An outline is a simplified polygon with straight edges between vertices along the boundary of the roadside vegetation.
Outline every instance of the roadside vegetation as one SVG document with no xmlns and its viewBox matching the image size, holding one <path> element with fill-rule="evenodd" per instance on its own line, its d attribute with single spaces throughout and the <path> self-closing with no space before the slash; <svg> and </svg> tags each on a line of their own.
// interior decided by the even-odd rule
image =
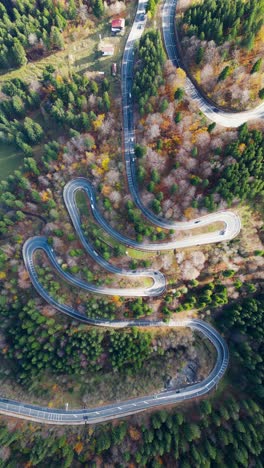
<svg viewBox="0 0 264 468">
<path fill-rule="evenodd" d="M 264 30 L 264 1 L 221 0 L 217 2 L 210 0 L 205 0 L 198 4 L 192 5 L 181 0 L 177 8 L 177 22 L 180 36 L 183 62 L 197 82 L 209 97 L 219 105 L 239 109 L 250 108 L 261 102 L 264 96 L 263 89 L 263 50 L 262 46 Z"/>
</svg>

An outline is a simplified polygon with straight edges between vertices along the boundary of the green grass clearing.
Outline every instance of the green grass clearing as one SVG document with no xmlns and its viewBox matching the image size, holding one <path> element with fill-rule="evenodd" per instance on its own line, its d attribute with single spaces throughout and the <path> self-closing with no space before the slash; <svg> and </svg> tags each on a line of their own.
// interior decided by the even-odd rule
<svg viewBox="0 0 264 468">
<path fill-rule="evenodd" d="M 111 36 L 111 18 L 105 17 L 102 19 L 94 21 L 88 19 L 85 24 L 69 29 L 65 41 L 65 49 L 54 53 L 35 62 L 29 62 L 24 66 L 0 75 L 0 84 L 10 79 L 17 78 L 28 81 L 39 79 L 42 75 L 43 69 L 48 65 L 53 65 L 59 72 L 63 76 L 68 76 L 73 72 L 84 72 L 89 71 L 93 72 L 100 71 L 110 76 L 111 64 L 116 61 L 120 66 L 125 44 L 130 28 L 128 25 L 123 36 Z M 100 39 L 105 43 L 115 45 L 115 51 L 114 56 L 110 57 L 100 57 L 98 50 Z M 134 16 L 136 8 L 136 4 L 127 4 L 126 15 L 127 23 L 132 24 L 132 19 Z"/>
<path fill-rule="evenodd" d="M 22 152 L 17 149 L 15 145 L 12 144 L 12 145 L 4 143 L 0 143 L 0 178 L 1 180 L 7 178 L 7 176 L 15 170 L 19 168 L 19 166 L 23 164 L 23 162 L 24 156 Z"/>
</svg>

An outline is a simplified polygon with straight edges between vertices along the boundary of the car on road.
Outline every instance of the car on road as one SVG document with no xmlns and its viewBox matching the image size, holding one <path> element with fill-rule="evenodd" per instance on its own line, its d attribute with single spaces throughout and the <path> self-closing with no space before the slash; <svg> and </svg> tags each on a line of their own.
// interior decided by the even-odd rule
<svg viewBox="0 0 264 468">
<path fill-rule="evenodd" d="M 111 72 L 112 76 L 116 76 L 117 72 L 117 64 L 115 63 L 113 63 L 111 67 Z"/>
</svg>

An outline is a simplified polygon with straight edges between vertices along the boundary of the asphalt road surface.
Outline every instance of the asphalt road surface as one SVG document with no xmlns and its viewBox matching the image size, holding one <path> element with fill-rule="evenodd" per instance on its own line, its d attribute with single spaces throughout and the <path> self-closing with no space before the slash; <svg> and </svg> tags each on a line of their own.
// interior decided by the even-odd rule
<svg viewBox="0 0 264 468">
<path fill-rule="evenodd" d="M 60 276 L 71 284 L 92 292 L 102 294 L 150 296 L 163 293 L 165 286 L 165 278 L 160 272 L 144 271 L 127 272 L 112 265 L 104 260 L 87 241 L 83 233 L 78 210 L 75 200 L 76 191 L 83 190 L 88 196 L 92 212 L 96 220 L 110 235 L 129 246 L 139 248 L 143 250 L 165 250 L 173 248 L 204 244 L 232 239 L 239 233 L 241 227 L 239 217 L 231 212 L 221 212 L 201 217 L 197 219 L 180 223 L 167 221 L 154 215 L 142 204 L 138 192 L 136 180 L 136 169 L 134 147 L 135 140 L 133 118 L 133 106 L 131 101 L 133 70 L 134 43 L 142 34 L 145 24 L 142 15 L 146 7 L 146 2 L 139 1 L 138 8 L 134 23 L 127 41 L 122 66 L 122 92 L 125 160 L 128 183 L 131 194 L 136 204 L 151 223 L 165 228 L 181 230 L 190 230 L 197 227 L 206 226 L 216 221 L 224 222 L 224 227 L 221 231 L 205 234 L 191 236 L 181 241 L 156 244 L 139 244 L 114 230 L 109 226 L 97 209 L 95 196 L 92 186 L 86 179 L 78 178 L 68 183 L 64 190 L 64 200 L 74 227 L 87 253 L 104 268 L 115 274 L 135 277 L 148 276 L 152 278 L 154 284 L 149 288 L 129 288 L 129 294 L 123 289 L 96 287 L 77 278 L 62 270 L 52 248 L 44 237 L 34 237 L 27 240 L 23 247 L 23 258 L 31 279 L 32 283 L 38 292 L 48 303 L 61 312 L 86 324 L 111 328 L 142 327 L 188 327 L 201 333 L 214 344 L 217 354 L 216 362 L 213 369 L 203 381 L 176 391 L 166 391 L 152 395 L 89 409 L 71 410 L 53 409 L 24 403 L 2 398 L 0 402 L 0 413 L 45 423 L 62 425 L 87 424 L 110 420 L 121 417 L 151 408 L 180 402 L 204 395 L 216 386 L 226 370 L 229 360 L 229 355 L 226 343 L 217 331 L 209 324 L 196 319 L 182 320 L 171 320 L 167 323 L 160 321 L 141 320 L 109 321 L 86 317 L 73 307 L 59 303 L 48 294 L 39 283 L 33 260 L 35 251 L 40 250 L 44 251 L 53 267 Z M 172 51 L 172 38 L 166 28 L 172 28 L 171 21 L 175 11 L 176 2 L 165 2 L 163 14 L 163 30 L 167 49 L 170 59 Z"/>
</svg>

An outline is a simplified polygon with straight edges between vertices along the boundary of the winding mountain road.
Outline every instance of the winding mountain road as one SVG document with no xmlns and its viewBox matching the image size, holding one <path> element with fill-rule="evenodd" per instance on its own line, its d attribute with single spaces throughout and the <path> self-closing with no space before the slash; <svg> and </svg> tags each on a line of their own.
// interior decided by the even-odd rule
<svg viewBox="0 0 264 468">
<path fill-rule="evenodd" d="M 171 248 L 177 248 L 226 241 L 236 237 L 240 231 L 241 227 L 240 217 L 237 214 L 230 211 L 222 211 L 207 215 L 190 221 L 178 222 L 167 220 L 156 215 L 145 206 L 141 200 L 137 183 L 137 178 L 135 148 L 135 136 L 133 110 L 133 103 L 130 96 L 132 96 L 134 53 L 134 46 L 142 34 L 145 22 L 141 20 L 142 14 L 145 10 L 147 2 L 139 1 L 135 20 L 128 38 L 124 53 L 121 72 L 122 78 L 122 98 L 123 120 L 124 144 L 124 154 L 126 169 L 127 180 L 130 193 L 136 206 L 140 209 L 145 217 L 153 224 L 166 229 L 185 230 L 190 230 L 197 227 L 206 226 L 218 221 L 224 222 L 224 229 L 199 236 L 192 236 Z M 166 1 L 164 5 L 162 20 L 164 40 L 169 57 L 176 67 L 178 63 L 175 57 L 175 46 L 172 50 L 170 46 L 173 40 L 175 45 L 174 28 L 172 20 L 175 14 L 176 1 L 170 2 Z M 139 24 L 143 27 L 139 29 Z"/>
<path fill-rule="evenodd" d="M 71 181 L 65 186 L 63 195 L 71 220 L 83 246 L 89 255 L 104 268 L 115 274 L 135 277 L 150 276 L 154 284 L 149 288 L 110 288 L 98 287 L 72 276 L 61 269 L 52 248 L 44 237 L 34 237 L 27 240 L 23 247 L 23 257 L 33 285 L 41 296 L 56 309 L 65 314 L 86 324 L 111 328 L 142 327 L 188 327 L 202 334 L 214 345 L 217 353 L 216 361 L 213 369 L 203 381 L 176 391 L 166 391 L 156 394 L 90 409 L 71 410 L 69 411 L 42 407 L 2 398 L 0 400 L 0 413 L 44 423 L 66 425 L 93 423 L 110 420 L 152 408 L 179 402 L 204 395 L 216 386 L 226 370 L 229 360 L 228 348 L 220 334 L 209 324 L 196 319 L 180 320 L 171 320 L 167 323 L 160 321 L 140 320 L 108 321 L 86 317 L 71 306 L 59 303 L 46 292 L 39 282 L 34 265 L 34 253 L 38 250 L 44 251 L 57 274 L 71 284 L 92 292 L 102 294 L 153 296 L 162 293 L 165 288 L 165 278 L 161 273 L 150 270 L 129 272 L 114 266 L 104 260 L 87 241 L 83 233 L 75 197 L 78 190 L 84 191 L 89 199 L 91 210 L 97 222 L 113 237 L 128 246 L 150 251 L 164 250 L 229 240 L 235 237 L 241 229 L 240 219 L 236 214 L 229 211 L 207 215 L 191 221 L 181 222 L 171 222 L 156 216 L 143 205 L 139 195 L 136 178 L 135 138 L 133 118 L 133 106 L 131 100 L 135 40 L 139 39 L 144 29 L 145 21 L 141 19 L 146 6 L 146 1 L 139 1 L 136 16 L 125 48 L 122 66 L 122 97 L 125 157 L 126 172 L 130 191 L 135 203 L 149 221 L 164 228 L 182 230 L 189 230 L 208 225 L 215 222 L 221 222 L 225 225 L 222 230 L 211 233 L 195 235 L 176 241 L 165 243 L 140 244 L 115 231 L 106 221 L 98 210 L 93 186 L 85 178 L 78 178 Z M 175 13 L 176 1 L 166 1 L 163 12 L 163 33 L 168 56 L 177 67 L 178 63 L 173 46 L 172 26 Z M 224 115 L 206 104 L 196 92 L 192 97 L 198 101 L 201 110 L 210 118 L 218 117 L 224 121 L 233 114 Z M 244 122 L 239 123 L 231 118 L 228 126 L 237 126 Z M 193 93 L 192 85 L 187 91 Z M 236 119 L 240 118 L 235 114 Z"/>
<path fill-rule="evenodd" d="M 131 239 L 112 228 L 102 215 L 98 209 L 96 199 L 96 195 L 92 184 L 85 178 L 79 177 L 70 181 L 65 185 L 63 193 L 64 201 L 74 227 L 85 249 L 89 255 L 93 255 L 92 249 L 87 243 L 86 239 L 82 231 L 78 208 L 76 204 L 76 192 L 83 191 L 86 195 L 88 199 L 93 216 L 99 225 L 112 237 L 121 243 L 131 247 L 145 251 L 161 251 L 198 245 L 213 243 L 230 240 L 239 234 L 241 227 L 240 218 L 235 214 L 229 211 L 222 211 L 204 216 L 190 221 L 175 223 L 177 230 L 188 231 L 197 228 L 202 228 L 217 222 L 222 222 L 223 226 L 222 230 L 186 237 L 180 240 L 175 240 L 167 242 L 153 243 L 140 243 L 135 240 Z M 144 213 L 147 219 L 150 212 L 146 209 Z M 135 189 L 137 194 L 137 186 L 133 185 L 134 191 Z M 104 268 L 109 269 L 105 262 Z M 168 222 L 165 227 L 168 227 Z"/>
<path fill-rule="evenodd" d="M 160 271 L 145 270 L 127 271 L 114 266 L 102 258 L 85 239 L 83 244 L 90 255 L 98 264 L 112 273 L 122 276 L 126 276 L 135 279 L 143 277 L 150 277 L 154 283 L 148 288 L 146 287 L 131 288 L 113 288 L 101 286 L 96 286 L 70 274 L 62 269 L 55 256 L 53 249 L 49 244 L 45 237 L 36 236 L 29 239 L 23 244 L 23 256 L 24 262 L 31 279 L 31 281 L 38 293 L 51 304 L 53 300 L 39 282 L 33 259 L 36 251 L 43 251 L 48 258 L 51 265 L 59 276 L 70 284 L 90 292 L 103 295 L 113 295 L 129 297 L 148 297 L 160 295 L 165 291 L 166 284 L 164 275 Z M 81 230 L 80 235 L 85 238 Z"/>
</svg>

